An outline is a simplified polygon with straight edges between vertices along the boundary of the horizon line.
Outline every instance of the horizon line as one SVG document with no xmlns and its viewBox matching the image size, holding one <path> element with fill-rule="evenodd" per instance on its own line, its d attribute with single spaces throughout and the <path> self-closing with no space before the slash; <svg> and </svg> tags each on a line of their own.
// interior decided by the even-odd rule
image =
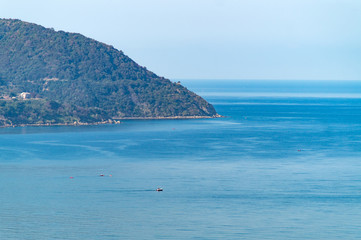
<svg viewBox="0 0 361 240">
<path fill-rule="evenodd" d="M 234 78 L 167 78 L 171 80 L 177 81 L 186 80 L 184 81 L 190 80 L 209 81 L 252 81 L 361 81 L 361 79 L 250 79 L 238 78 L 240 79 Z"/>
</svg>

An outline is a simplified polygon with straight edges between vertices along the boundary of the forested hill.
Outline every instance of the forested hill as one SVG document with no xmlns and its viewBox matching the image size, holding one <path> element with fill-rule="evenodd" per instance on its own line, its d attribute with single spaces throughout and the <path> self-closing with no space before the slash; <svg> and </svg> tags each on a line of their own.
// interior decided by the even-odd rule
<svg viewBox="0 0 361 240">
<path fill-rule="evenodd" d="M 56 31 L 34 24 L 12 19 L 0 19 L 0 125 L 44 124 L 93 123 L 128 118 L 197 117 L 216 117 L 216 112 L 212 105 L 194 93 L 181 86 L 155 74 L 140 66 L 120 51 L 111 46 L 86 37 L 80 34 L 61 31 Z"/>
</svg>

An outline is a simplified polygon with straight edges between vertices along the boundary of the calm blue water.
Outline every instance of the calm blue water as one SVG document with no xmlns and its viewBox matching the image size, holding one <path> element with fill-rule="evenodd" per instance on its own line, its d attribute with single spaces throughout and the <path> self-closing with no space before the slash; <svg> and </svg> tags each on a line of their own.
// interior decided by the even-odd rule
<svg viewBox="0 0 361 240">
<path fill-rule="evenodd" d="M 203 96 L 215 106 L 218 112 L 227 117 L 222 119 L 183 120 L 125 121 L 119 125 L 68 127 L 35 127 L 0 129 L 0 239 L 159 239 L 361 239 L 361 82 L 342 82 L 226 81 L 181 81 L 187 87 Z M 164 187 L 164 192 L 153 191 L 158 187 Z"/>
</svg>

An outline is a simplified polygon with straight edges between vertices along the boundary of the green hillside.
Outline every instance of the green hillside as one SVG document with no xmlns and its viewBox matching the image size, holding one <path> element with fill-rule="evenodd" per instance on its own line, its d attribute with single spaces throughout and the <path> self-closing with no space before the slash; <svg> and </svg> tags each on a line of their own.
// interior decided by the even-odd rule
<svg viewBox="0 0 361 240">
<path fill-rule="evenodd" d="M 76 33 L 69 33 L 62 31 L 58 31 L 18 20 L 6 19 L 0 19 L 0 125 L 55 124 L 62 124 L 78 122 L 87 123 L 94 123 L 118 119 L 133 118 L 194 117 L 216 117 L 216 112 L 212 105 L 194 93 L 181 86 L 157 75 L 140 66 L 120 51 L 113 47 Z"/>
</svg>

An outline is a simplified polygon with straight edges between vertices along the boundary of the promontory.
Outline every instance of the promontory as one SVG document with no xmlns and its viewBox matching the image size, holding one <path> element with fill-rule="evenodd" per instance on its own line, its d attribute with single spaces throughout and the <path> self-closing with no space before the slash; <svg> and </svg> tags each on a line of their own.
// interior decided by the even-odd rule
<svg viewBox="0 0 361 240">
<path fill-rule="evenodd" d="M 188 90 L 180 84 L 159 76 L 136 63 L 122 52 L 111 46 L 89 38 L 77 33 L 70 33 L 47 28 L 34 24 L 12 19 L 0 19 L 0 126 L 37 125 L 68 124 L 92 124 L 104 122 L 116 122 L 122 119 L 181 118 L 197 118 L 216 117 L 217 113 L 212 105 L 196 94 Z"/>
</svg>

